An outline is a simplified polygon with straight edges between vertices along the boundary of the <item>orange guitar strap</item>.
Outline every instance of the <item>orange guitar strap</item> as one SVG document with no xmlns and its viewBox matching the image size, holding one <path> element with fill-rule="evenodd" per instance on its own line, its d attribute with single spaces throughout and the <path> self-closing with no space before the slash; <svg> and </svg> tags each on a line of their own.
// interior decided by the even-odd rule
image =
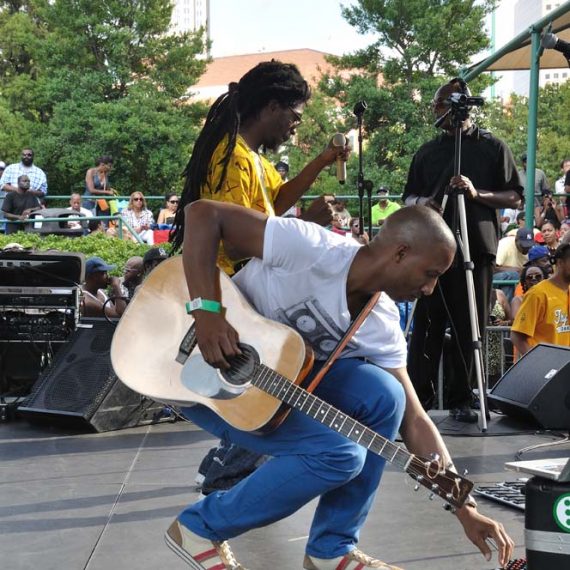
<svg viewBox="0 0 570 570">
<path fill-rule="evenodd" d="M 377 291 L 371 298 L 352 323 L 334 350 L 329 356 L 322 367 L 305 390 L 308 392 L 312 392 L 317 386 L 346 346 L 352 337 L 361 325 L 376 304 L 379 298 L 381 293 Z"/>
</svg>

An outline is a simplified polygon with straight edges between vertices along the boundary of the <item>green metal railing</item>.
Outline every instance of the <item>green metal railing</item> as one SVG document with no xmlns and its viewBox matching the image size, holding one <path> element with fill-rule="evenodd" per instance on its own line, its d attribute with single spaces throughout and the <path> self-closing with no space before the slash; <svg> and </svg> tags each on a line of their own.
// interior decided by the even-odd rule
<svg viewBox="0 0 570 570">
<path fill-rule="evenodd" d="M 1 223 L 19 224 L 23 226 L 34 224 L 40 224 L 46 222 L 56 222 L 62 224 L 72 221 L 87 222 L 91 220 L 112 220 L 117 222 L 118 228 L 118 235 L 119 239 L 124 239 L 124 229 L 125 227 L 128 231 L 139 244 L 145 244 L 129 223 L 117 214 L 118 215 L 106 216 L 94 216 L 90 217 L 80 216 L 74 216 L 51 218 L 43 217 L 31 218 L 24 220 L 10 220 L 5 218 L 0 220 Z M 54 231 L 45 233 L 53 233 L 57 232 L 57 228 Z M 33 233 L 42 234 L 41 230 Z"/>
</svg>

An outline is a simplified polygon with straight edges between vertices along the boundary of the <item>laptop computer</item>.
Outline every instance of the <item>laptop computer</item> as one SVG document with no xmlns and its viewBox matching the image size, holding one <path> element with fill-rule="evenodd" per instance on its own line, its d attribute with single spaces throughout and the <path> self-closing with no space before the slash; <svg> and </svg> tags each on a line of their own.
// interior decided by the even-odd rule
<svg viewBox="0 0 570 570">
<path fill-rule="evenodd" d="M 570 482 L 570 457 L 558 458 L 532 460 L 509 462 L 505 463 L 505 468 L 515 471 L 539 476 L 559 482 Z"/>
</svg>

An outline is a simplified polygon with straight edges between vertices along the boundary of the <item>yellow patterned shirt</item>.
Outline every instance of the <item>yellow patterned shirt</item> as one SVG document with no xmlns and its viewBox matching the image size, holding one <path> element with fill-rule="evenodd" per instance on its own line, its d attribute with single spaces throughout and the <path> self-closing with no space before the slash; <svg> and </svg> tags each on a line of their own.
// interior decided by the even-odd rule
<svg viewBox="0 0 570 570">
<path fill-rule="evenodd" d="M 274 216 L 274 204 L 283 182 L 279 174 L 271 163 L 264 157 L 251 150 L 243 138 L 238 135 L 235 147 L 229 161 L 225 179 L 220 190 L 214 193 L 224 169 L 221 162 L 226 149 L 227 137 L 222 140 L 215 150 L 210 163 L 206 182 L 201 189 L 201 197 L 203 198 L 241 205 Z M 232 262 L 220 246 L 218 261 L 219 266 L 229 275 L 233 274 L 236 261 Z"/>
<path fill-rule="evenodd" d="M 528 336 L 528 341 L 531 346 L 541 343 L 548 343 L 570 347 L 570 325 L 569 316 L 570 290 L 565 291 L 554 285 L 549 280 L 545 280 L 531 288 L 524 294 L 523 301 L 512 326 L 512 330 Z"/>
</svg>

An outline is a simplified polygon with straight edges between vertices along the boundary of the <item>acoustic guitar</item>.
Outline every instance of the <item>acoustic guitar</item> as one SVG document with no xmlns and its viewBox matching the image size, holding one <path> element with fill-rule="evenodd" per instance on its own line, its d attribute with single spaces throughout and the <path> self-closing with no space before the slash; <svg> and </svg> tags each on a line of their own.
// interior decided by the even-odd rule
<svg viewBox="0 0 570 570">
<path fill-rule="evenodd" d="M 314 357 L 301 336 L 292 328 L 259 315 L 249 304 L 234 284 L 224 273 L 220 271 L 220 287 L 227 320 L 239 332 L 242 355 L 231 360 L 229 370 L 217 370 L 204 362 L 196 342 L 192 316 L 187 314 L 185 309 L 188 293 L 181 257 L 173 257 L 163 262 L 152 271 L 137 292 L 118 323 L 111 346 L 111 357 L 114 370 L 123 383 L 135 391 L 157 401 L 176 406 L 205 405 L 234 427 L 246 431 L 263 433 L 280 425 L 292 408 L 296 409 L 377 454 L 409 474 L 419 483 L 454 507 L 462 507 L 474 484 L 450 470 L 441 470 L 437 461 L 418 457 L 378 434 L 303 388 L 303 384 L 312 368 Z"/>
</svg>

